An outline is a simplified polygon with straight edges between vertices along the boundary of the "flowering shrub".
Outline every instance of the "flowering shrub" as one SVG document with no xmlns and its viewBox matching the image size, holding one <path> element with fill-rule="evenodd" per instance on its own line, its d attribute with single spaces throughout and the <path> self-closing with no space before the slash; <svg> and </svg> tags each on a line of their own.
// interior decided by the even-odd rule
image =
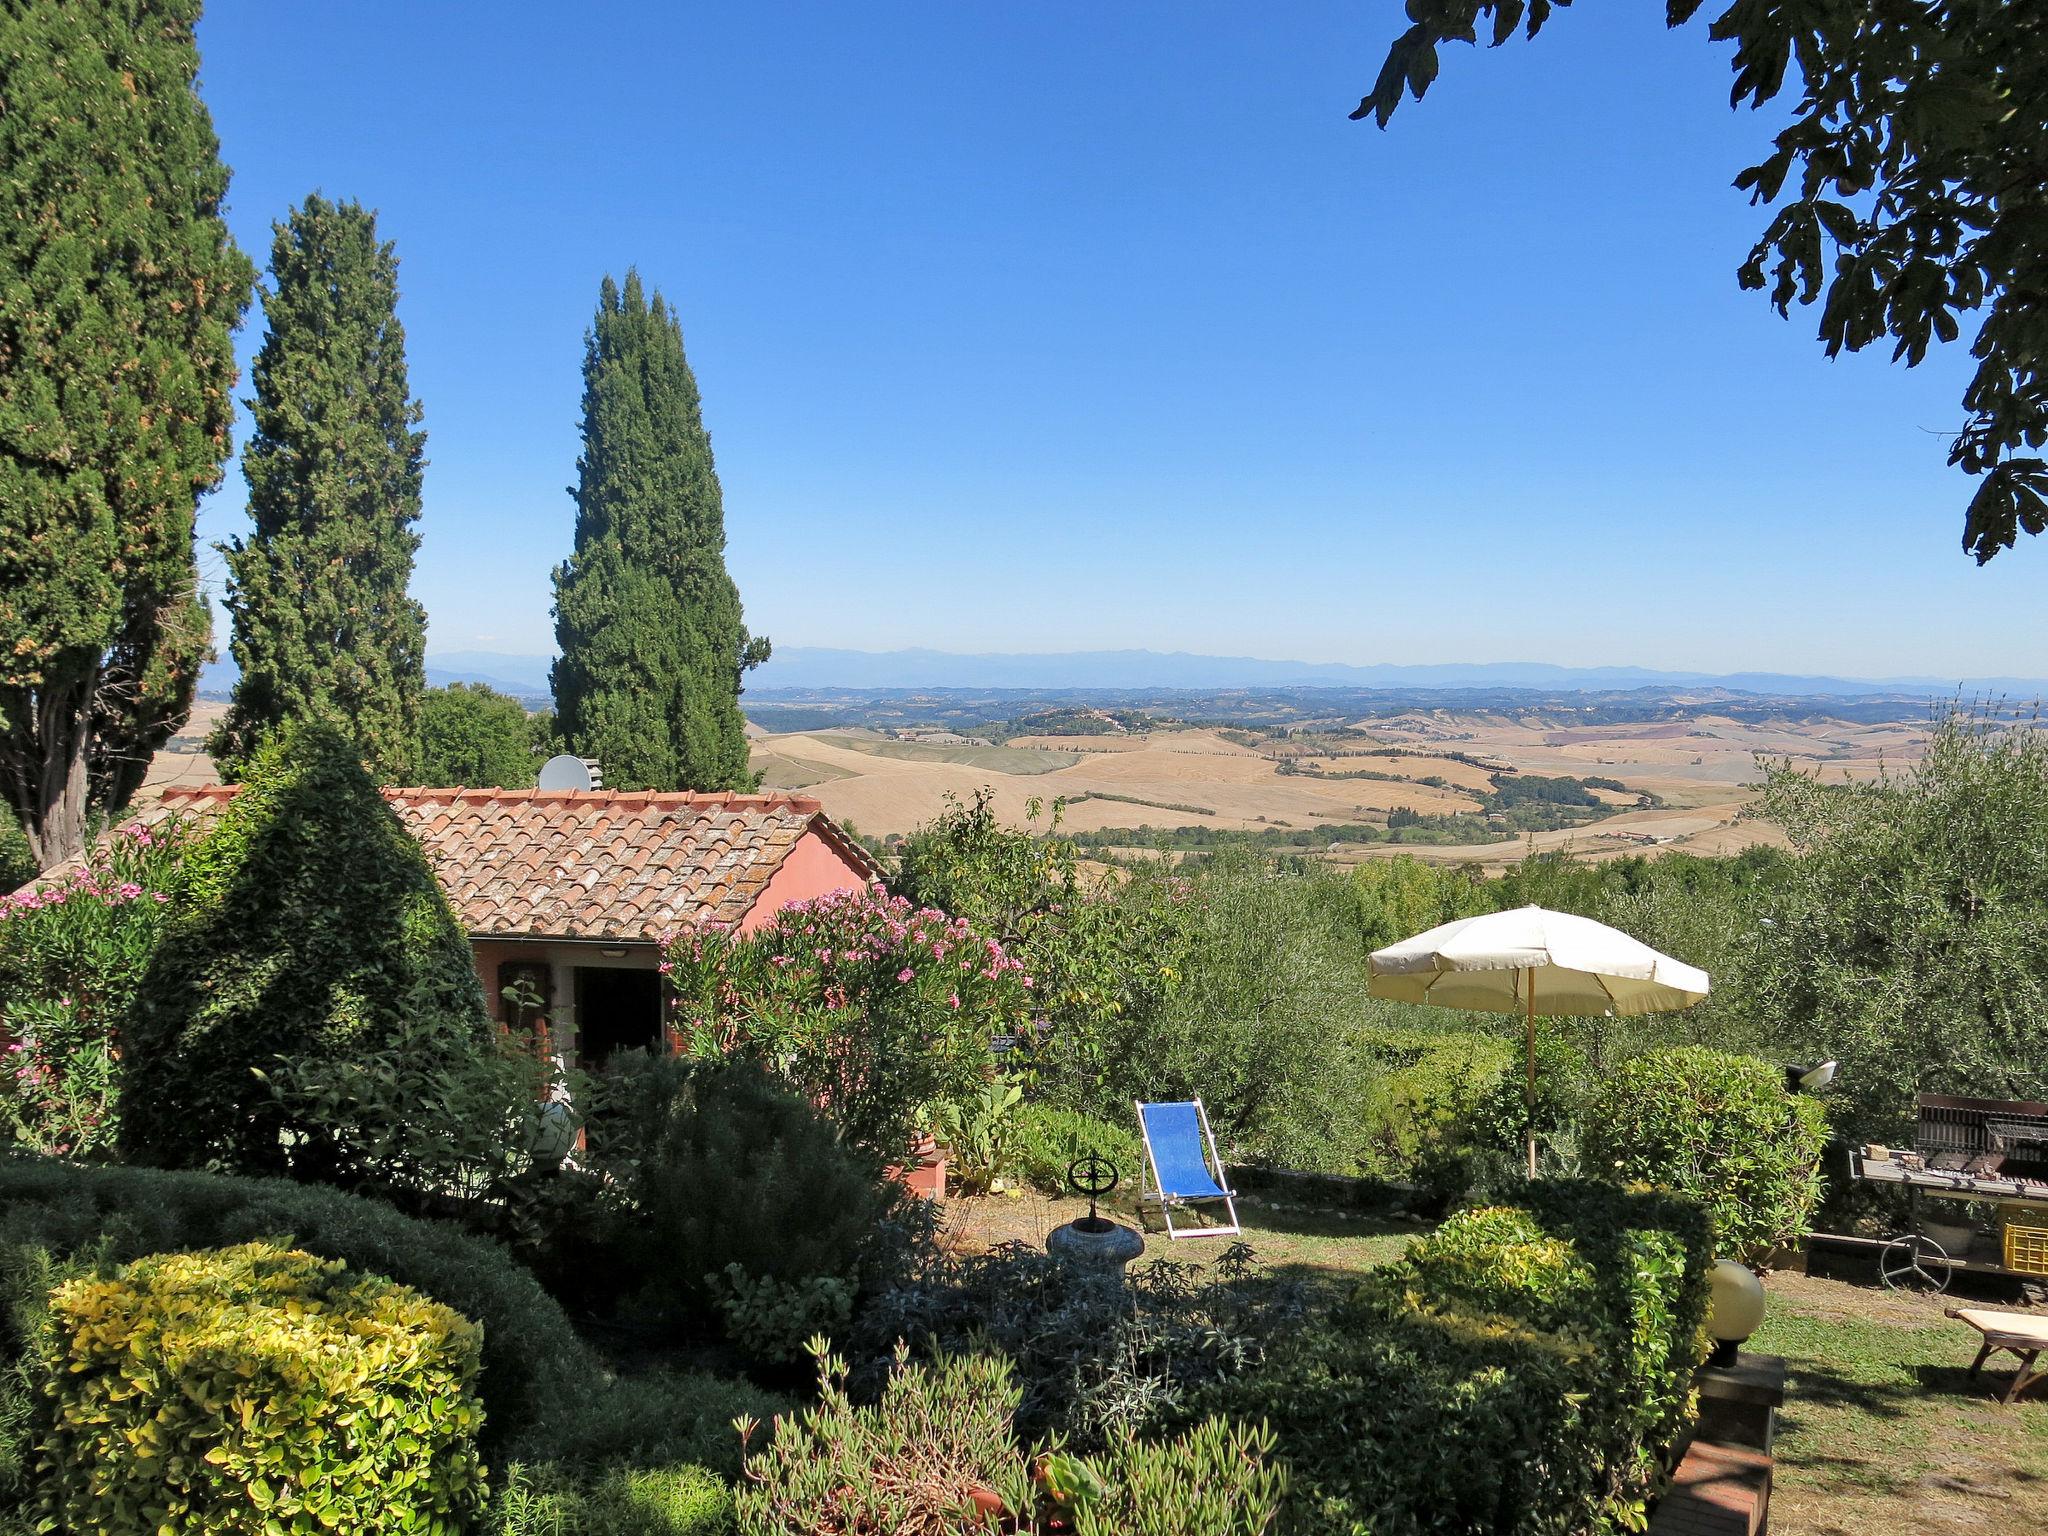
<svg viewBox="0 0 2048 1536">
<path fill-rule="evenodd" d="M 871 890 L 847 890 L 789 905 L 751 936 L 704 924 L 670 937 L 662 967 L 672 989 L 670 1043 L 695 1056 L 751 1054 L 830 1113 L 851 1140 L 885 1156 L 898 1157 L 912 1133 L 927 1126 L 941 1104 L 963 1102 L 988 1079 L 991 1036 L 1022 1032 L 1029 1027 L 1032 980 L 999 942 L 934 908 L 917 908 L 877 886 Z"/>
<path fill-rule="evenodd" d="M 46 1154 L 87 1158 L 110 1154 L 115 1139 L 121 1033 L 160 935 L 169 898 L 164 890 L 189 834 L 183 823 L 171 822 L 152 828 L 125 826 L 95 846 L 75 873 L 0 899 L 0 1034 L 7 1046 L 0 1069 L 0 1129 L 15 1145 Z"/>
</svg>

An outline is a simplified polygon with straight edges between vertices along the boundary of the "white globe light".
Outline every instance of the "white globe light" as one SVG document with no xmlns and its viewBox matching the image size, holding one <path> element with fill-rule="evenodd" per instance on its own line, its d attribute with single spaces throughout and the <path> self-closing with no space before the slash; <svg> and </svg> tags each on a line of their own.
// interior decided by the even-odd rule
<svg viewBox="0 0 2048 1536">
<path fill-rule="evenodd" d="M 1710 1335 L 1724 1345 L 1736 1345 L 1751 1337 L 1764 1320 L 1766 1301 L 1764 1287 L 1753 1271 L 1732 1260 L 1723 1258 L 1717 1261 L 1709 1273 L 1711 1295 L 1708 1322 Z"/>
</svg>

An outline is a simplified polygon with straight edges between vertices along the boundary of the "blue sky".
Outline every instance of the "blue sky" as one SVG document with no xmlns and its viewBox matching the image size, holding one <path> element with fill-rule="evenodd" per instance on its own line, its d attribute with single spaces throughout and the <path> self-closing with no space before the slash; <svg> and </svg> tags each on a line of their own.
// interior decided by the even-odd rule
<svg viewBox="0 0 2048 1536">
<path fill-rule="evenodd" d="M 231 221 L 246 250 L 266 256 L 270 222 L 311 189 L 373 205 L 398 252 L 413 382 L 430 440 L 417 579 L 435 650 L 551 650 L 550 570 L 570 546 L 582 337 L 602 275 L 634 264 L 680 311 L 725 486 L 732 566 L 753 627 L 784 644 L 1006 651 L 1141 647 L 1366 663 L 1510 660 L 1882 674 L 2048 676 L 2048 547 L 2024 544 L 1979 571 L 1957 545 L 1969 482 L 1943 465 L 1968 360 L 1957 347 L 1909 373 L 1878 354 L 1825 361 L 1808 311 L 1785 323 L 1733 278 L 1764 217 L 1729 185 L 1772 130 L 1770 117 L 1729 111 L 1726 54 L 1697 28 L 1669 35 L 1642 0 L 1581 0 L 1533 44 L 1450 52 L 1433 92 L 1382 131 L 1346 120 L 1402 20 L 1392 0 L 1271 7 L 1164 0 L 826 4 L 327 4 L 211 0 L 201 30 L 203 85 L 233 171 Z M 208 539 L 242 531 L 244 483 L 235 467 L 201 516 Z"/>
</svg>

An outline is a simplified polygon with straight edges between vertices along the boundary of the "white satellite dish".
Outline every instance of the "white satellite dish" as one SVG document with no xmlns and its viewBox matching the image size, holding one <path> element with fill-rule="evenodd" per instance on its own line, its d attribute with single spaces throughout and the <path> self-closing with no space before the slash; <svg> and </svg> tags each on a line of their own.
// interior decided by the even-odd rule
<svg viewBox="0 0 2048 1536">
<path fill-rule="evenodd" d="M 602 778 L 594 761 L 563 753 L 550 758 L 541 768 L 538 780 L 538 788 L 545 791 L 589 792 L 602 786 Z"/>
</svg>

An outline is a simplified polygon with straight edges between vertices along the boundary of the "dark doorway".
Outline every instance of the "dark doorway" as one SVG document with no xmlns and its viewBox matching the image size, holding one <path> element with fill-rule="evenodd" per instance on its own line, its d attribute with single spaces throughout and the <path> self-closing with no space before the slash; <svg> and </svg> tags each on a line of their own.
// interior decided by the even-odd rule
<svg viewBox="0 0 2048 1536">
<path fill-rule="evenodd" d="M 660 975 L 654 968 L 579 967 L 574 971 L 580 1064 L 586 1069 L 597 1070 L 617 1051 L 650 1048 L 660 1039 Z"/>
</svg>

